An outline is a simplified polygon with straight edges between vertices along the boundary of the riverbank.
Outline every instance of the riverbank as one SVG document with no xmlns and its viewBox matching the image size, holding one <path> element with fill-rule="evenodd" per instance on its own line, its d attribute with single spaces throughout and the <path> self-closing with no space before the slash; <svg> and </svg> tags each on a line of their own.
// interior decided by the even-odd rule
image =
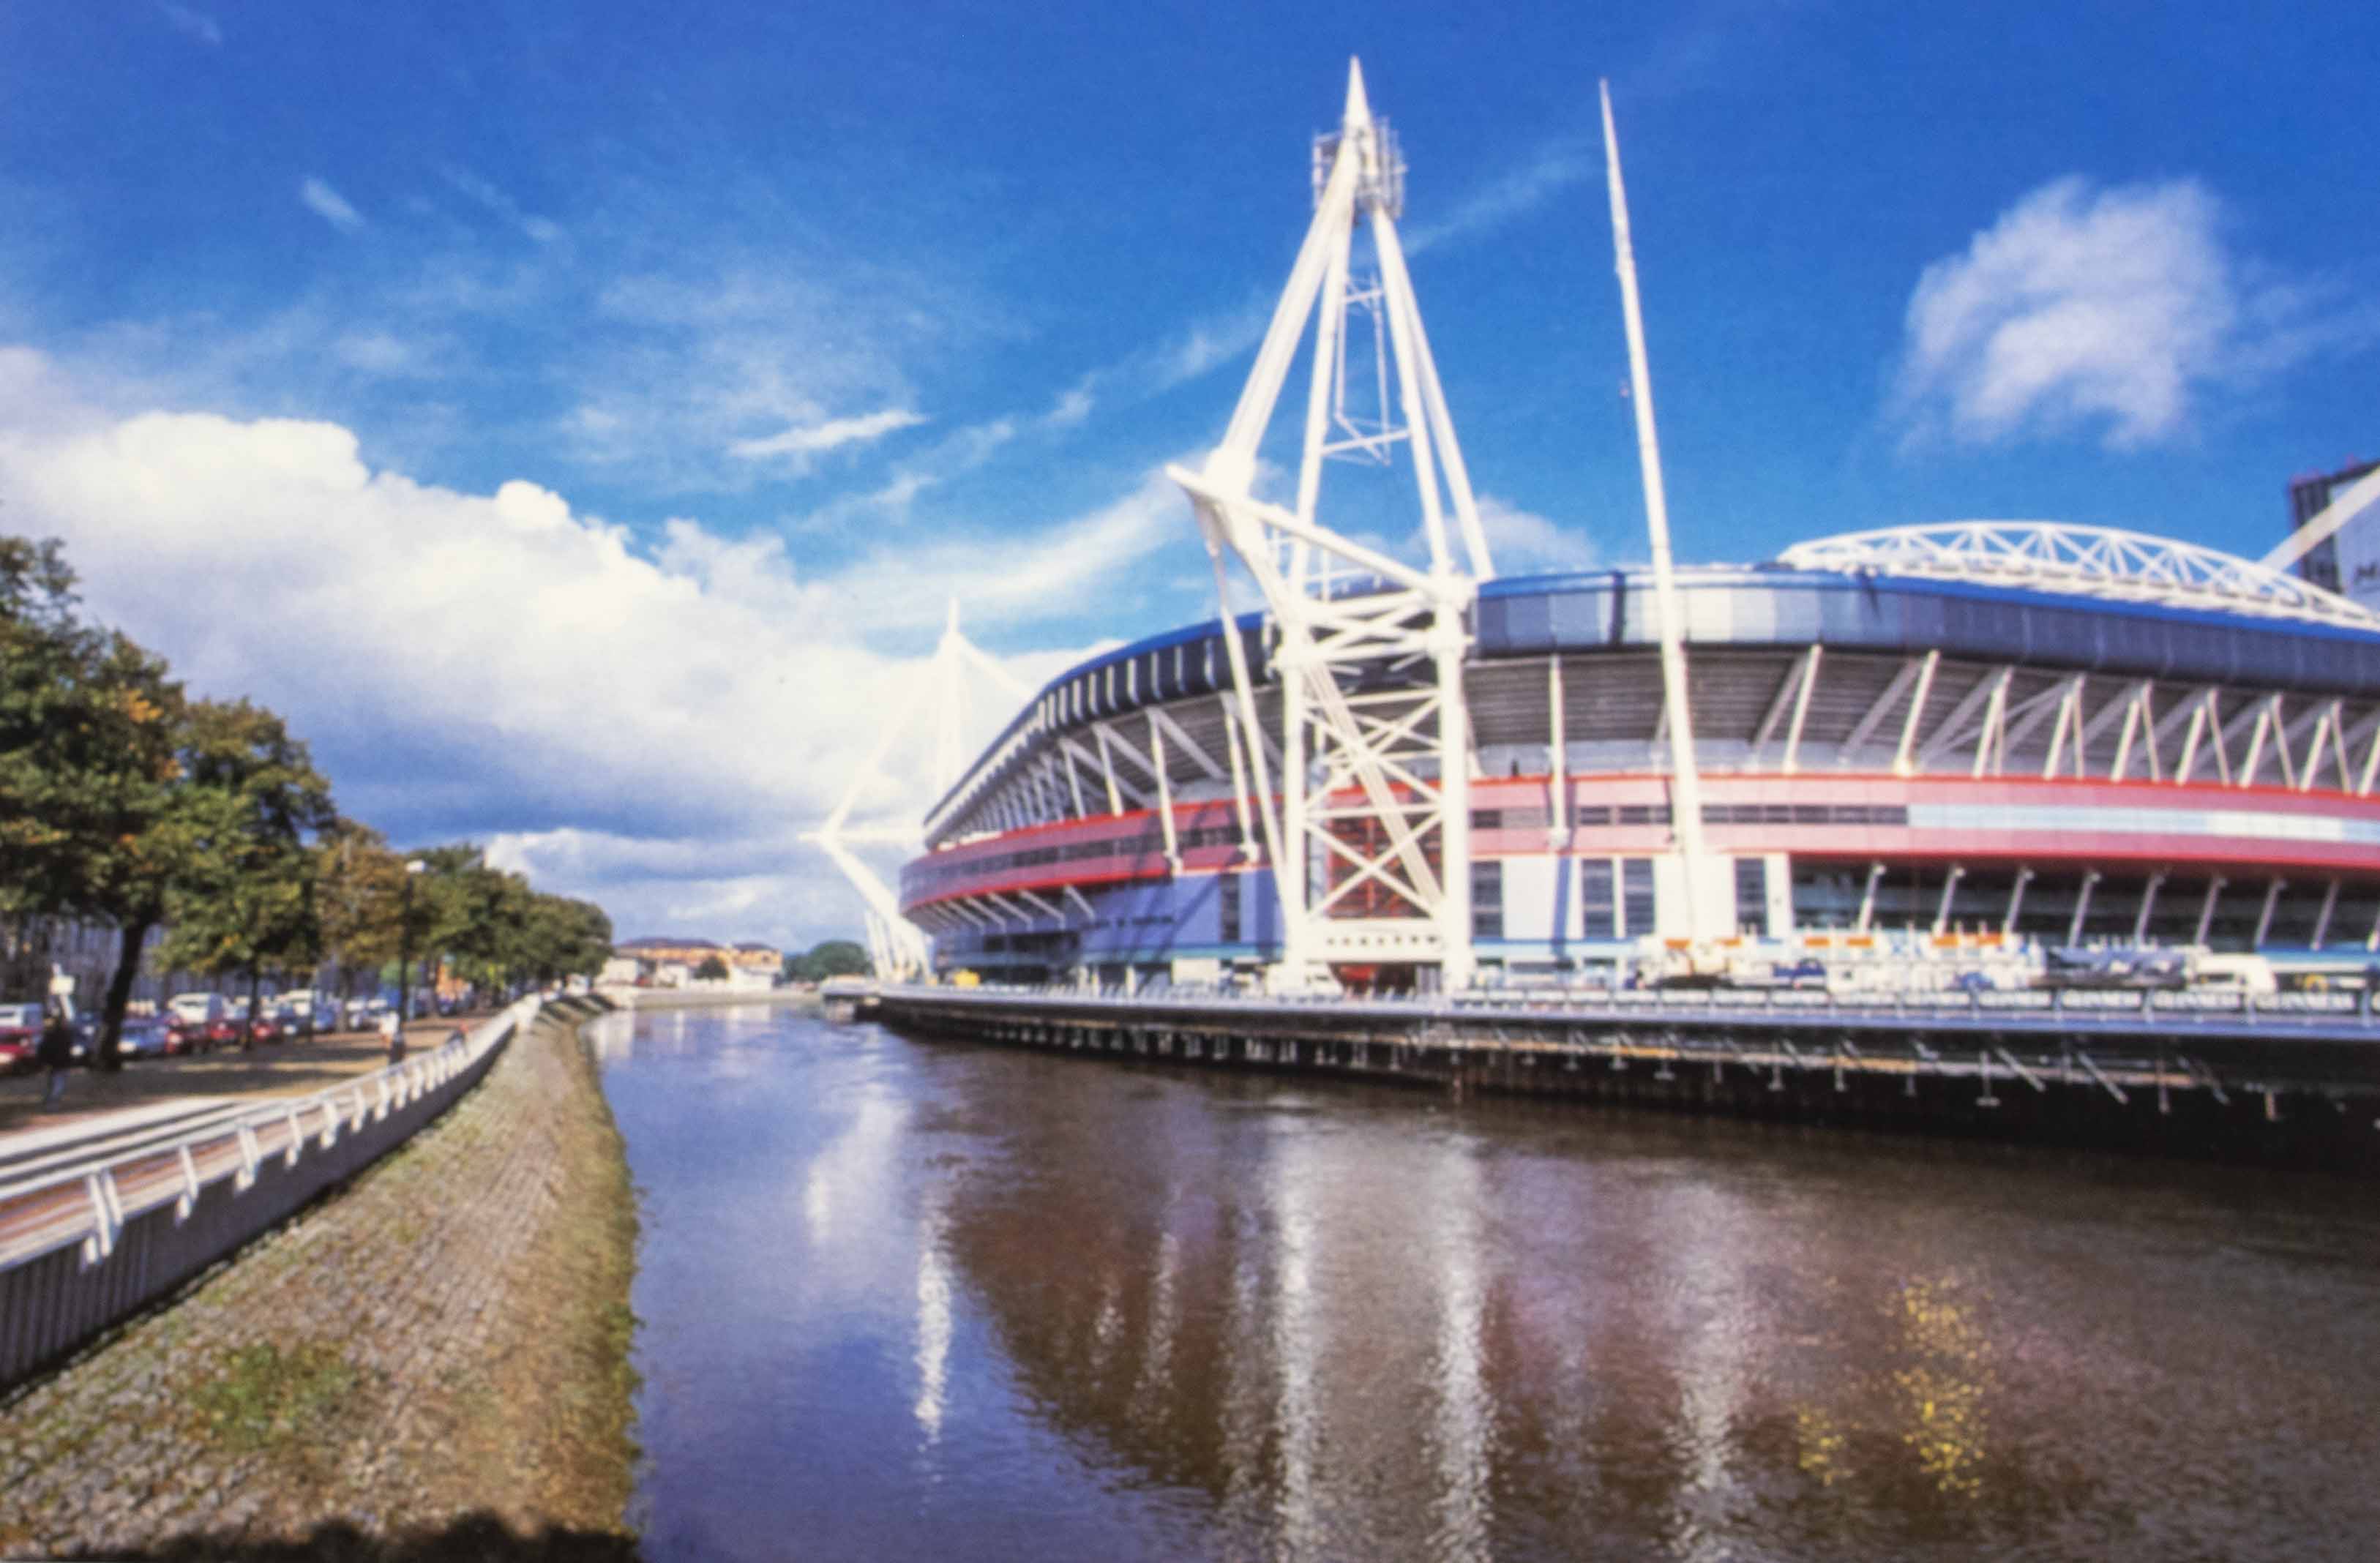
<svg viewBox="0 0 2380 1563">
<path fill-rule="evenodd" d="M 576 1028 L 549 1020 L 516 1036 L 481 1085 L 400 1152 L 0 1409 L 0 1556 L 206 1556 L 300 1545 L 347 1557 L 459 1551 L 498 1557 L 533 1546 L 588 1556 L 634 1555 L 624 1516 L 635 1472 L 628 1290 L 635 1265 L 636 1206 L 618 1133 Z"/>
<path fill-rule="evenodd" d="M 816 991 L 790 988 L 739 990 L 722 988 L 642 988 L 631 987 L 604 987 L 598 991 L 618 1008 L 634 1011 L 683 1008 L 710 1008 L 747 1005 L 775 1005 L 815 1010 L 821 1002 Z"/>
</svg>

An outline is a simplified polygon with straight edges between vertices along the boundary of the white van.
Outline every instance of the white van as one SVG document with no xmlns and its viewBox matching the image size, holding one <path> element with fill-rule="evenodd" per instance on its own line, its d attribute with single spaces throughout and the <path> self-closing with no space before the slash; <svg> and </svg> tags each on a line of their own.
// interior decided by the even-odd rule
<svg viewBox="0 0 2380 1563">
<path fill-rule="evenodd" d="M 2201 990 L 2262 995 L 2277 993 L 2277 983 L 2271 963 L 2264 956 L 2243 953 L 2208 953 L 2196 956 L 2191 966 L 2191 986 Z"/>
<path fill-rule="evenodd" d="M 188 1025 L 200 1026 L 210 1025 L 229 1016 L 229 1007 L 224 996 L 213 992 L 193 992 L 174 996 L 168 1006 L 174 1018 Z"/>
</svg>

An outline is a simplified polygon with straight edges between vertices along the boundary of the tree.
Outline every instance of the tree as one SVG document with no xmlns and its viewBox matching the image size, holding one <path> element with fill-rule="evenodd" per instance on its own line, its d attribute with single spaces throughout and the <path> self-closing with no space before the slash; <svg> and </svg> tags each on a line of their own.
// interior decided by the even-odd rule
<svg viewBox="0 0 2380 1563">
<path fill-rule="evenodd" d="M 404 863 L 378 830 L 341 817 L 322 830 L 313 849 L 317 910 L 324 948 L 342 968 L 341 998 L 346 997 L 346 974 L 358 967 L 377 967 L 398 958 L 402 939 L 401 917 L 405 874 Z"/>
<path fill-rule="evenodd" d="M 288 733 L 279 716 L 243 700 L 228 703 L 203 701 L 189 705 L 181 753 L 186 780 L 177 804 L 192 844 L 172 898 L 167 962 L 217 974 L 246 970 L 253 1020 L 263 967 L 310 963 L 319 959 L 322 938 L 314 895 L 314 859 L 308 838 L 330 828 L 336 818 L 327 781 L 313 769 L 306 746 Z"/>
<path fill-rule="evenodd" d="M 188 863 L 188 843 L 176 806 L 183 775 L 178 752 L 185 707 L 180 687 L 166 678 L 164 662 L 120 634 L 84 624 L 76 613 L 75 579 L 57 541 L 0 537 L 0 847 L 10 871 L 0 889 L 0 910 L 16 917 L 55 915 L 104 918 L 119 929 L 118 959 L 103 1003 L 99 1062 L 116 1066 L 122 1018 L 148 935 L 164 916 L 170 887 Z"/>
<path fill-rule="evenodd" d="M 783 973 L 789 980 L 816 983 L 836 975 L 869 975 L 873 969 L 873 963 L 863 946 L 849 940 L 829 940 L 819 943 L 803 955 L 787 958 Z"/>
<path fill-rule="evenodd" d="M 522 964 L 517 975 L 543 986 L 571 975 L 597 975 L 609 956 L 612 930 L 608 915 L 591 903 L 536 892 L 533 896 L 523 930 Z"/>
<path fill-rule="evenodd" d="M 709 981 L 725 981 L 730 974 L 727 964 L 722 957 L 714 953 L 706 956 L 693 971 L 692 975 L 695 980 Z"/>
</svg>

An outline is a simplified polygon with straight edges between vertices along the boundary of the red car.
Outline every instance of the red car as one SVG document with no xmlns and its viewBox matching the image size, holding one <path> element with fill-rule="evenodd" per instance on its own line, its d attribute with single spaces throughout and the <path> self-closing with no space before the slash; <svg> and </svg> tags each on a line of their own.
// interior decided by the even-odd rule
<svg viewBox="0 0 2380 1563">
<path fill-rule="evenodd" d="M 209 1050 L 212 1046 L 207 1026 L 176 1019 L 169 1023 L 166 1028 L 164 1050 L 169 1055 L 194 1054 Z"/>
<path fill-rule="evenodd" d="M 0 1004 L 0 1072 L 16 1072 L 35 1068 L 40 1029 L 42 1020 L 42 1008 L 38 1003 Z"/>
<path fill-rule="evenodd" d="M 205 1048 L 236 1045 L 242 1040 L 243 1024 L 236 1018 L 227 1016 L 210 1023 L 204 1029 L 203 1036 Z"/>
</svg>

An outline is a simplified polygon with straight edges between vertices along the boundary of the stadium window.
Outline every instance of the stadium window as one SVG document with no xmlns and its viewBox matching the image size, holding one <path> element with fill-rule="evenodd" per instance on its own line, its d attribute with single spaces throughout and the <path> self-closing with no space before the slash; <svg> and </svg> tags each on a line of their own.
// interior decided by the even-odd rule
<svg viewBox="0 0 2380 1563">
<path fill-rule="evenodd" d="M 1502 811 L 1488 809 L 1474 809 L 1470 815 L 1470 828 L 1474 830 L 1495 830 L 1502 828 Z"/>
<path fill-rule="evenodd" d="M 1648 858 L 1621 859 L 1621 891 L 1622 937 L 1642 938 L 1656 931 L 1657 922 L 1653 861 Z"/>
<path fill-rule="evenodd" d="M 1767 910 L 1767 862 L 1764 857 L 1745 856 L 1735 859 L 1734 866 L 1736 916 L 1739 933 L 1766 938 L 1769 932 Z"/>
<path fill-rule="evenodd" d="M 1242 876 L 1235 874 L 1224 874 L 1217 877 L 1217 889 L 1219 914 L 1219 939 L 1225 944 L 1236 944 L 1242 941 Z"/>
<path fill-rule="evenodd" d="M 1474 861 L 1471 869 L 1471 889 L 1473 937 L 1500 939 L 1503 936 L 1503 863 L 1500 860 Z"/>
<path fill-rule="evenodd" d="M 1612 860 L 1606 858 L 1584 858 L 1579 863 L 1580 895 L 1583 915 L 1583 938 L 1592 940 L 1611 939 L 1618 937 Z"/>
</svg>

